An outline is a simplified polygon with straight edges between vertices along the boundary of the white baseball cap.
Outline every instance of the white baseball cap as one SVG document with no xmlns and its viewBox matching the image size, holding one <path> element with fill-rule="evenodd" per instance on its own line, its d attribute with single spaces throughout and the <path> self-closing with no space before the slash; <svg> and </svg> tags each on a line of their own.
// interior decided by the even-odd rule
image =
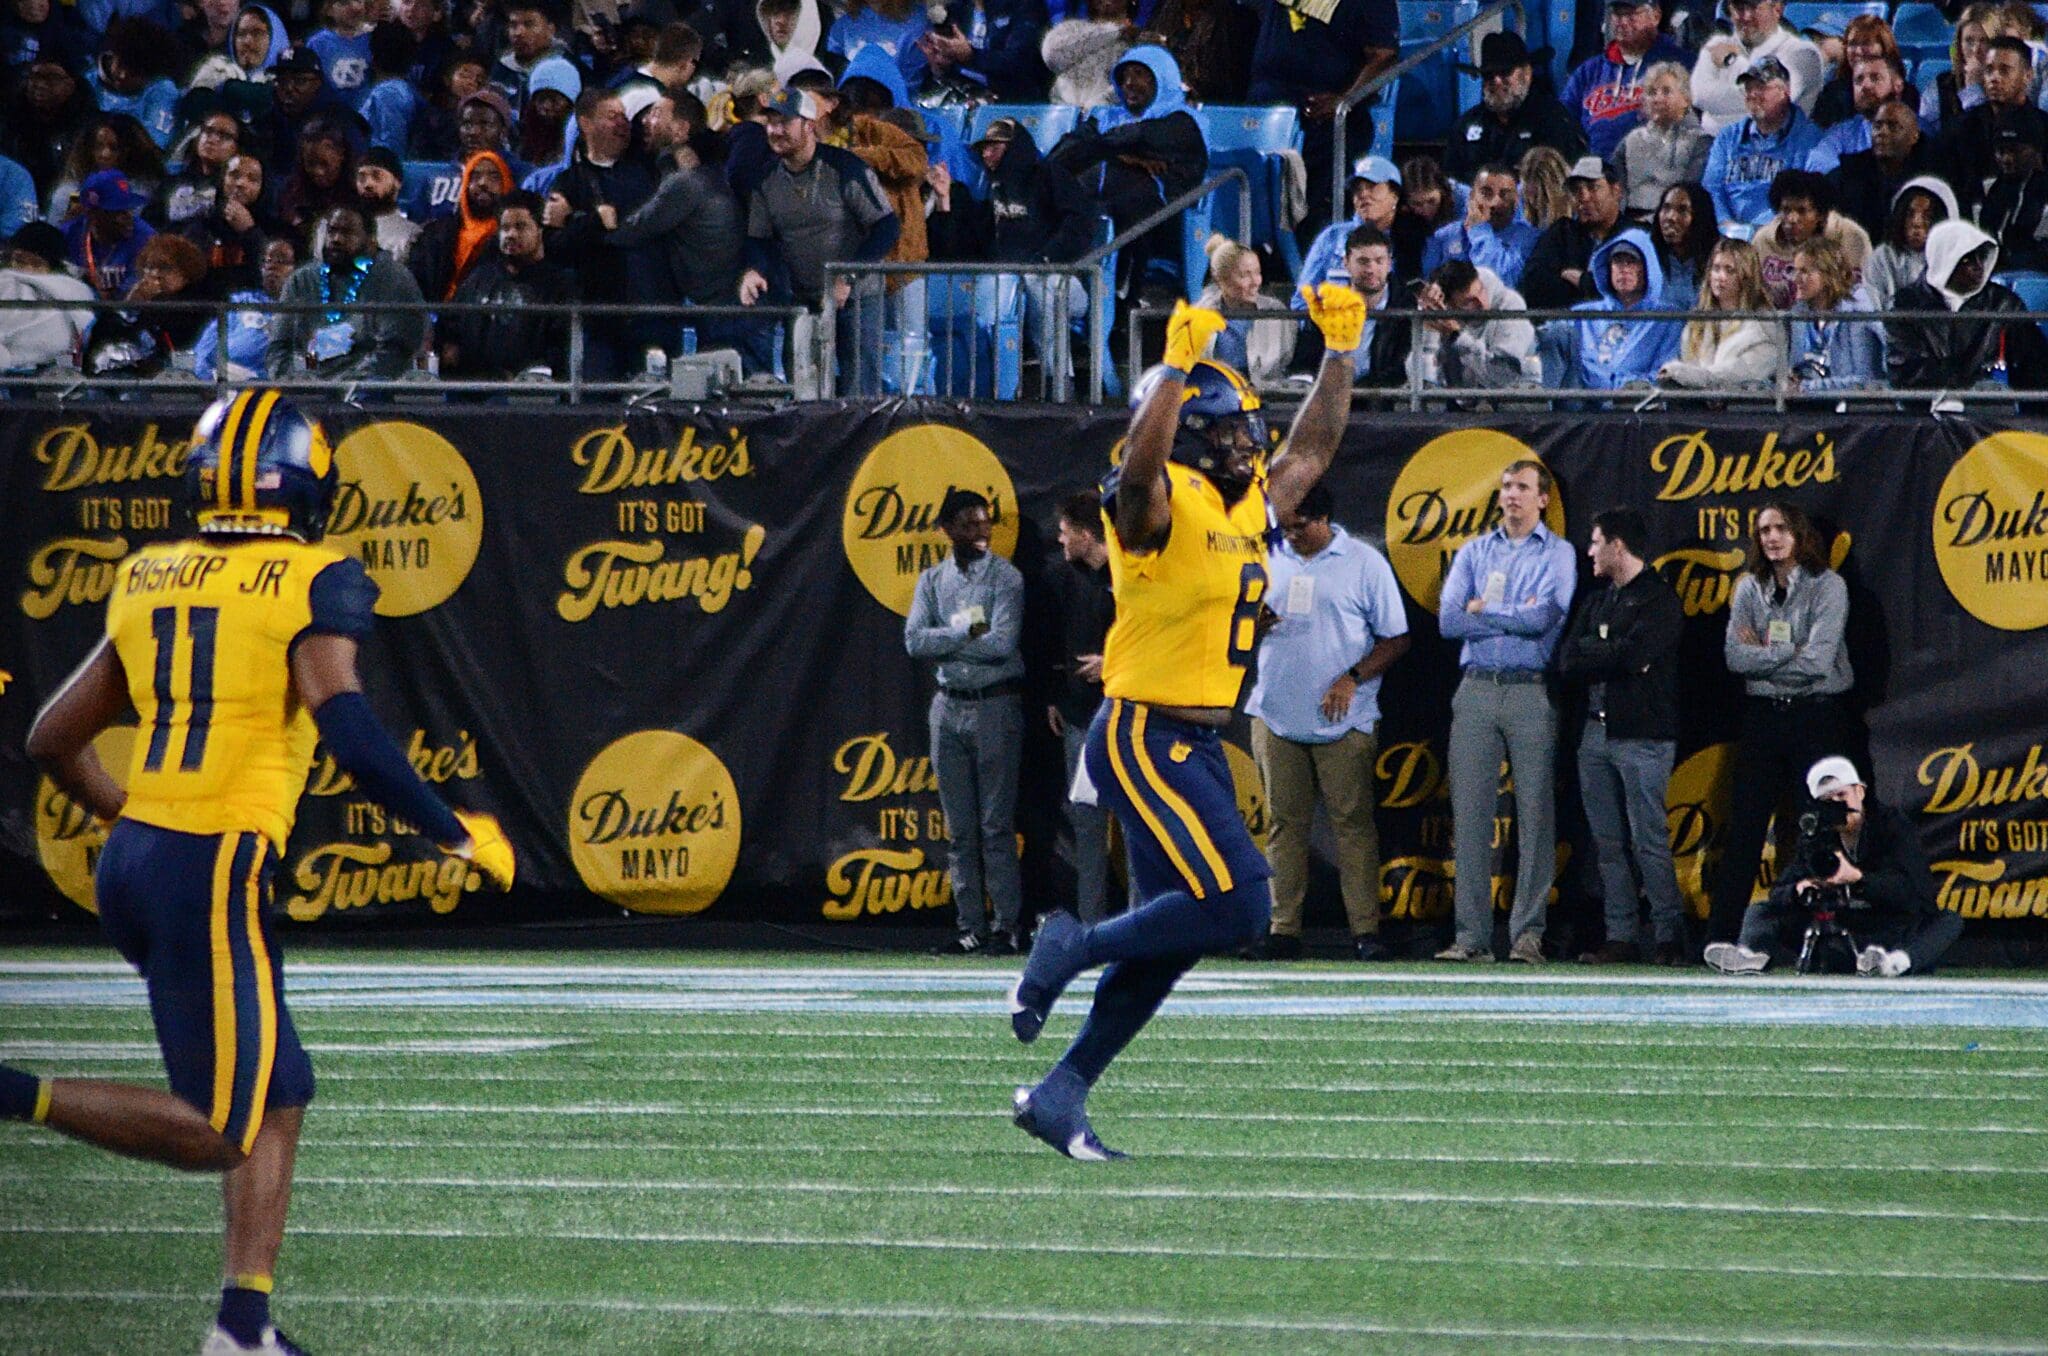
<svg viewBox="0 0 2048 1356">
<path fill-rule="evenodd" d="M 1863 781 L 1854 764 L 1848 758 L 1838 755 L 1821 758 L 1810 767 L 1806 775 L 1806 785 L 1809 795 L 1816 800 L 1842 785 L 1863 785 Z"/>
</svg>

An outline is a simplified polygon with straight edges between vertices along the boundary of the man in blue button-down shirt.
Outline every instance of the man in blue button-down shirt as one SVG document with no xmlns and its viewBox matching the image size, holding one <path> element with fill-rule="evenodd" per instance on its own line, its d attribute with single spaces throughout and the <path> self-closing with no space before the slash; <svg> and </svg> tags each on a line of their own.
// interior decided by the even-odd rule
<svg viewBox="0 0 2048 1356">
<path fill-rule="evenodd" d="M 1257 681 L 1249 702 L 1253 747 L 1265 787 L 1269 816 L 1266 856 L 1273 870 L 1273 916 L 1264 954 L 1279 960 L 1298 956 L 1307 877 L 1308 841 L 1316 800 L 1320 797 L 1332 824 L 1342 895 L 1355 953 L 1360 960 L 1379 959 L 1380 852 L 1374 817 L 1373 784 L 1380 677 L 1410 646 L 1406 614 L 1394 572 L 1381 552 L 1330 523 L 1335 500 L 1320 482 L 1281 521 L 1287 543 L 1270 553 L 1268 599 L 1280 619 L 1260 642 Z"/>
<path fill-rule="evenodd" d="M 1434 232 L 1424 248 L 1422 275 L 1430 278 L 1447 259 L 1465 259 L 1477 267 L 1490 269 L 1509 287 L 1518 287 L 1524 266 L 1541 234 L 1534 226 L 1518 217 L 1519 183 L 1515 168 L 1501 164 L 1487 164 L 1476 173 L 1464 220 L 1450 223 Z"/>
<path fill-rule="evenodd" d="M 1553 784 L 1557 719 L 1544 674 L 1567 620 L 1577 571 L 1572 547 L 1542 523 L 1555 483 L 1541 462 L 1526 459 L 1513 462 L 1502 473 L 1499 495 L 1500 524 L 1457 550 L 1438 604 L 1441 634 L 1463 642 L 1460 662 L 1465 674 L 1454 697 L 1448 761 L 1453 818 L 1456 938 L 1438 960 L 1491 961 L 1492 956 L 1492 840 L 1503 756 L 1514 783 L 1519 867 L 1509 926 L 1511 960 L 1540 964 L 1548 894 L 1556 876 Z"/>
<path fill-rule="evenodd" d="M 990 501 L 971 491 L 953 490 L 941 505 L 939 525 L 951 542 L 952 554 L 919 575 L 905 627 L 906 648 L 912 657 L 937 661 L 938 690 L 930 708 L 930 750 L 950 839 L 949 867 L 959 930 L 956 939 L 940 949 L 943 954 L 1016 954 L 1021 910 L 1021 878 L 1015 846 L 1014 816 L 1023 731 L 1021 634 L 1023 577 L 1010 562 L 990 552 L 992 522 Z M 993 933 L 987 911 L 994 905 Z"/>
</svg>

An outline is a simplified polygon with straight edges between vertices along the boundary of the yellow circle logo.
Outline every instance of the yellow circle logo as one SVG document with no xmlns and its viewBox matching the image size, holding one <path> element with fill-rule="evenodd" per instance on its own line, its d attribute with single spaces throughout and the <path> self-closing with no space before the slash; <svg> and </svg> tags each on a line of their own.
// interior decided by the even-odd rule
<svg viewBox="0 0 2048 1356">
<path fill-rule="evenodd" d="M 1734 744 L 1724 743 L 1703 747 L 1677 766 L 1668 782 L 1666 795 L 1667 825 L 1679 889 L 1690 913 L 1701 920 L 1709 916 L 1714 873 L 1720 857 L 1730 803 Z"/>
<path fill-rule="evenodd" d="M 1226 739 L 1223 745 L 1232 780 L 1240 814 L 1250 835 L 1262 852 L 1266 849 L 1270 822 L 1263 780 L 1252 755 Z"/>
<path fill-rule="evenodd" d="M 725 766 L 710 749 L 690 737 L 672 731 L 645 731 L 626 735 L 602 750 L 583 771 L 570 804 L 568 826 L 573 862 L 587 888 L 635 913 L 691 915 L 711 906 L 729 883 L 742 839 L 741 807 L 735 785 Z"/>
<path fill-rule="evenodd" d="M 40 862 L 54 884 L 68 898 L 88 911 L 97 913 L 93 873 L 107 837 L 107 829 L 46 777 L 38 779 L 35 804 L 35 828 Z M 93 750 L 116 781 L 125 785 L 136 731 L 132 726 L 116 726 L 102 731 L 93 742 Z"/>
<path fill-rule="evenodd" d="M 334 452 L 340 484 L 326 530 L 333 546 L 359 557 L 381 589 L 376 614 L 390 618 L 417 615 L 445 602 L 467 578 L 479 553 L 483 526 L 482 502 L 474 476 L 462 454 L 446 439 L 431 429 L 409 422 L 379 422 L 358 429 L 343 440 Z"/>
<path fill-rule="evenodd" d="M 1952 466 L 1940 489 L 1932 526 L 1934 553 L 1945 584 L 1958 602 L 1980 621 L 2007 631 L 2035 630 L 2048 624 L 2048 487 L 2048 436 L 2007 430 L 1980 441 Z"/>
<path fill-rule="evenodd" d="M 1416 602 L 1434 613 L 1440 598 L 1442 583 L 1458 548 L 1500 523 L 1496 495 L 1503 470 L 1515 460 L 1538 460 L 1525 443 L 1492 429 L 1462 429 L 1437 437 L 1414 452 L 1395 481 L 1385 518 L 1389 560 L 1405 589 Z M 1544 515 L 1544 522 L 1561 537 L 1566 527 L 1561 493 L 1554 491 Z"/>
<path fill-rule="evenodd" d="M 895 432 L 875 446 L 859 468 L 848 491 L 843 514 L 842 539 L 849 564 L 874 598 L 897 614 L 907 616 L 919 573 L 948 556 L 951 544 L 938 525 L 938 510 L 949 492 L 958 488 L 982 494 L 992 505 L 992 551 L 1006 558 L 1012 556 L 1018 535 L 1017 500 L 1008 472 L 984 444 L 962 431 L 941 425 L 921 425 Z"/>
</svg>

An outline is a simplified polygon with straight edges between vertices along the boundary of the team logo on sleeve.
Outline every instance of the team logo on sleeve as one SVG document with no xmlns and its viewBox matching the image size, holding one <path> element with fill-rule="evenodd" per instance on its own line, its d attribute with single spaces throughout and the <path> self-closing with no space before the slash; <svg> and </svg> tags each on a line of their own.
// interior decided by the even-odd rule
<svg viewBox="0 0 2048 1356">
<path fill-rule="evenodd" d="M 334 451 L 340 482 L 326 532 L 331 546 L 358 556 L 381 589 L 375 612 L 382 617 L 403 617 L 425 612 L 447 600 L 467 578 L 479 554 L 483 529 L 483 508 L 474 473 L 457 448 L 437 432 L 413 422 L 389 421 L 366 425 L 347 436 Z"/>
<path fill-rule="evenodd" d="M 709 907 L 721 894 L 733 874 L 742 837 L 741 805 L 733 778 L 716 754 L 695 739 L 669 730 L 630 733 L 607 746 L 585 767 L 567 810 L 572 859 L 582 881 L 590 890 L 636 913 L 692 915 Z"/>
<path fill-rule="evenodd" d="M 954 488 L 975 491 L 990 500 L 992 524 L 991 550 L 1007 559 L 1013 554 L 1018 536 L 1018 502 L 1008 472 L 986 445 L 962 431 L 941 425 L 919 425 L 896 432 L 879 442 L 861 464 L 849 487 L 843 513 L 842 538 L 849 565 L 875 599 L 898 614 L 908 616 L 918 574 L 950 553 L 950 543 L 938 524 L 938 511 L 947 494 Z"/>
</svg>

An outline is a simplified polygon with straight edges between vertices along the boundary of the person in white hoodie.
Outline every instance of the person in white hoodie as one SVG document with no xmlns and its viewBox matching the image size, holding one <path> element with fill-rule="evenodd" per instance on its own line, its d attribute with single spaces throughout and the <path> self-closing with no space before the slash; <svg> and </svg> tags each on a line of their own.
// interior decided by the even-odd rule
<svg viewBox="0 0 2048 1356">
<path fill-rule="evenodd" d="M 1773 381 L 1785 367 L 1785 333 L 1781 324 L 1759 319 L 1715 319 L 1715 312 L 1768 310 L 1771 306 L 1763 287 L 1760 257 L 1748 241 L 1722 240 L 1710 255 L 1697 309 L 1707 313 L 1686 324 L 1678 358 L 1665 363 L 1658 373 L 1659 384 L 1696 389 L 1724 389 Z"/>
<path fill-rule="evenodd" d="M 2048 341 L 2033 321 L 2003 317 L 2028 308 L 2012 290 L 1990 279 L 1997 268 L 1998 246 L 1991 237 L 1967 221 L 1951 220 L 1936 224 L 1928 234 L 1924 277 L 1897 292 L 1894 310 L 1900 313 L 1931 313 L 1940 318 L 1914 319 L 1902 314 L 1885 321 L 1886 365 L 1892 387 L 1902 389 L 1949 391 L 1985 386 L 2033 391 L 2048 388 Z"/>
<path fill-rule="evenodd" d="M 1792 99 L 1810 117 L 1824 83 L 1825 61 L 1817 47 L 1784 24 L 1784 0 L 1729 0 L 1728 11 L 1734 27 L 1733 34 L 1716 34 L 1703 44 L 1692 74 L 1693 101 L 1701 116 L 1702 126 L 1710 135 L 1747 117 L 1743 91 L 1738 81 L 1753 63 L 1767 56 L 1776 56 L 1789 73 Z"/>
<path fill-rule="evenodd" d="M 0 309 L 0 373 L 25 374 L 56 366 L 73 367 L 94 314 L 90 310 L 53 305 L 46 309 Z M 7 243 L 4 268 L 0 268 L 0 301 L 92 302 L 96 295 L 90 285 L 64 271 L 65 246 L 61 232 L 45 223 L 32 222 L 22 227 Z"/>
<path fill-rule="evenodd" d="M 1876 310 L 1891 310 L 1896 292 L 1920 280 L 1926 268 L 1925 246 L 1931 229 L 1940 222 L 1961 218 L 1952 186 L 1939 177 L 1930 175 L 1910 179 L 1895 192 L 1884 239 L 1871 253 L 1863 268 L 1863 283 L 1871 295 Z"/>
<path fill-rule="evenodd" d="M 1535 330 L 1529 321 L 1506 314 L 1464 318 L 1472 312 L 1520 312 L 1526 310 L 1524 298 L 1489 269 L 1472 265 L 1469 260 L 1447 260 L 1417 292 L 1418 309 L 1444 312 L 1441 318 L 1424 321 L 1409 362 L 1423 384 L 1428 387 L 1482 389 L 1540 385 L 1542 375 Z"/>
</svg>

